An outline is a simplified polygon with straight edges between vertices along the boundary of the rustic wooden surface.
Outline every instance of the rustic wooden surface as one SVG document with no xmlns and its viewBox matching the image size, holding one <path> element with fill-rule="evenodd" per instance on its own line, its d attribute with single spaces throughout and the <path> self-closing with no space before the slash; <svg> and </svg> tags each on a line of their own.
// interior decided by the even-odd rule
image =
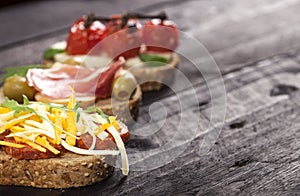
<svg viewBox="0 0 300 196">
<path fill-rule="evenodd" d="M 300 32 L 299 20 L 300 0 L 255 0 L 193 1 L 165 0 L 143 1 L 134 0 L 124 1 L 76 1 L 71 4 L 67 1 L 46 1 L 32 2 L 1 8 L 0 17 L 2 25 L 0 33 L 0 69 L 9 66 L 41 62 L 41 54 L 50 44 L 65 38 L 70 24 L 79 15 L 92 11 L 100 15 L 111 14 L 131 10 L 152 13 L 164 9 L 183 31 L 194 37 L 203 44 L 215 59 L 223 75 L 227 99 L 225 124 L 216 124 L 211 130 L 222 128 L 220 136 L 213 144 L 203 142 L 206 134 L 197 133 L 177 159 L 151 171 L 134 171 L 126 178 L 116 171 L 111 178 L 104 182 L 96 185 L 78 189 L 58 190 L 48 190 L 18 187 L 0 186 L 0 195 L 24 195 L 25 192 L 31 195 L 137 195 L 269 195 L 297 195 L 300 190 L 299 175 L 300 136 L 299 128 L 300 94 L 298 90 L 300 86 Z M 179 68 L 189 79 L 194 89 L 182 89 L 177 95 L 192 95 L 195 89 L 199 101 L 196 105 L 187 103 L 184 112 L 177 105 L 176 97 L 172 91 L 166 89 L 156 94 L 151 93 L 145 94 L 140 114 L 139 123 L 146 125 L 149 119 L 148 108 L 154 101 L 158 101 L 168 109 L 167 120 L 163 130 L 174 129 L 180 113 L 185 117 L 197 115 L 200 128 L 207 128 L 211 111 L 210 96 L 206 83 L 196 69 L 191 66 L 190 60 L 207 63 L 207 58 L 193 54 L 189 60 L 182 58 Z M 146 137 L 134 136 L 128 146 L 128 151 L 153 149 L 167 141 L 172 133 L 162 131 L 153 136 Z M 181 43 L 181 50 L 188 54 L 192 53 L 189 47 Z M 158 155 L 154 153 L 144 158 L 149 160 Z M 159 123 L 159 119 L 153 119 L 152 124 Z M 213 83 L 216 78 L 211 78 L 209 82 Z"/>
</svg>

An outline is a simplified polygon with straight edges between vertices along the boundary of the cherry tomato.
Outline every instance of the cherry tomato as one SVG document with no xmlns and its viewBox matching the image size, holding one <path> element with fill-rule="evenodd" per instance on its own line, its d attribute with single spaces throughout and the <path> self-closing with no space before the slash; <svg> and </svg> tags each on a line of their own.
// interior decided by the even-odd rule
<svg viewBox="0 0 300 196">
<path fill-rule="evenodd" d="M 159 19 L 153 19 L 145 23 L 143 30 L 143 41 L 146 46 L 148 51 L 165 52 L 169 52 L 174 50 L 177 48 L 179 40 L 179 33 L 178 29 L 176 25 L 173 21 L 167 20 L 162 21 Z"/>
<path fill-rule="evenodd" d="M 98 43 L 103 39 L 105 30 L 106 28 L 104 24 L 103 24 L 99 21 L 95 21 L 90 25 L 88 29 L 86 29 L 84 25 L 85 21 L 87 18 L 87 16 L 83 16 L 83 17 L 76 21 L 72 26 L 70 30 L 69 35 L 67 39 L 67 46 L 66 50 L 67 54 L 72 55 L 82 54 L 86 54 Z"/>
<path fill-rule="evenodd" d="M 126 59 L 134 57 L 138 55 L 142 41 L 142 26 L 138 20 L 136 19 L 129 19 L 127 23 L 123 28 L 121 27 L 122 21 L 121 19 L 116 19 L 107 23 L 106 27 L 106 31 L 105 33 L 106 37 L 104 41 L 103 42 L 103 47 L 107 54 L 111 57 L 115 59 L 117 59 L 121 56 L 122 56 Z"/>
<path fill-rule="evenodd" d="M 122 29 L 121 28 L 122 21 L 121 19 L 122 15 L 118 14 L 114 14 L 116 15 L 112 15 L 111 18 L 112 20 L 106 23 L 106 26 L 105 35 L 110 35 Z"/>
</svg>

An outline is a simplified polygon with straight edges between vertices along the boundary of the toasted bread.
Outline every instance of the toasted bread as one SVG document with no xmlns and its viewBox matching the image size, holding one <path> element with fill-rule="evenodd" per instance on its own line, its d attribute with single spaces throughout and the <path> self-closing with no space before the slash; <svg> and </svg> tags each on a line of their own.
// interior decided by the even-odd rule
<svg viewBox="0 0 300 196">
<path fill-rule="evenodd" d="M 136 67 L 130 68 L 129 67 L 130 72 L 134 75 L 137 81 L 140 85 L 143 92 L 153 91 L 157 91 L 161 89 L 164 85 L 165 84 L 169 84 L 173 81 L 174 75 L 174 68 L 178 65 L 179 61 L 179 57 L 176 53 L 172 53 L 170 62 L 166 65 L 154 67 L 145 67 L 147 66 L 140 67 L 134 68 Z"/>
<path fill-rule="evenodd" d="M 43 188 L 54 188 L 56 189 L 85 186 L 99 182 L 109 177 L 114 172 L 114 167 L 104 162 L 109 157 L 80 155 L 74 153 L 68 152 L 59 157 L 46 159 L 32 160 L 19 160 L 11 157 L 1 150 L 0 151 L 0 185 L 12 185 L 29 186 Z"/>
<path fill-rule="evenodd" d="M 101 181 L 109 177 L 114 172 L 114 167 L 108 164 L 114 162 L 116 158 L 112 156 L 86 155 L 81 155 L 70 152 L 64 152 L 61 156 L 53 158 L 32 160 L 20 160 L 16 158 L 13 158 L 8 155 L 0 148 L 0 185 L 6 185 L 29 186 L 43 188 L 53 188 L 58 189 L 74 187 L 79 187 L 93 184 Z M 1 88 L 0 98 L 0 102 L 4 101 L 4 96 Z M 134 105 L 140 98 L 135 98 L 131 104 Z"/>
<path fill-rule="evenodd" d="M 142 97 L 142 92 L 140 87 L 138 86 L 129 101 L 115 101 L 110 99 L 100 99 L 96 101 L 96 106 L 100 108 L 105 114 L 110 115 L 114 115 L 118 117 L 121 121 L 126 123 L 129 124 L 133 121 L 131 120 L 137 120 L 139 111 L 140 104 Z"/>
<path fill-rule="evenodd" d="M 74 187 L 79 187 L 93 184 L 101 181 L 109 177 L 114 172 L 114 167 L 108 163 L 114 163 L 117 158 L 111 155 L 107 156 L 91 155 L 81 155 L 70 152 L 65 152 L 60 156 L 54 158 L 31 160 L 20 160 L 16 158 L 13 158 L 5 153 L 1 148 L 0 151 L 0 185 L 6 185 L 29 186 L 41 188 L 51 188 L 60 189 Z M 136 117 L 139 101 L 141 97 L 141 90 L 138 88 L 129 102 L 131 114 L 132 114 Z M 106 100 L 97 101 L 97 105 L 104 106 L 103 111 L 113 112 L 113 108 L 110 104 L 109 98 Z M 120 111 L 126 107 L 124 104 L 120 103 L 114 106 Z M 4 95 L 0 92 L 0 102 L 4 101 Z"/>
</svg>

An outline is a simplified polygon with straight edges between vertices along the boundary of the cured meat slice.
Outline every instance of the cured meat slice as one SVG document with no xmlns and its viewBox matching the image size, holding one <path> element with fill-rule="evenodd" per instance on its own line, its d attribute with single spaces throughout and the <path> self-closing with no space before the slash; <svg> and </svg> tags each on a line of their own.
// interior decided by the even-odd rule
<svg viewBox="0 0 300 196">
<path fill-rule="evenodd" d="M 52 68 L 48 69 L 29 69 L 27 73 L 26 78 L 28 85 L 33 87 L 44 96 L 53 99 L 60 99 L 69 98 L 72 94 L 70 87 L 72 87 L 75 91 L 77 96 L 95 96 L 99 98 L 105 98 L 110 96 L 112 89 L 112 85 L 116 72 L 121 68 L 124 63 L 124 59 L 120 59 L 106 68 L 93 69 L 85 67 L 79 66 L 70 65 L 62 64 L 55 64 Z"/>
<path fill-rule="evenodd" d="M 98 137 L 96 137 L 96 143 L 94 149 L 97 150 L 114 149 L 116 148 L 116 144 L 114 139 L 112 135 L 110 133 L 109 136 L 103 140 L 102 140 Z M 77 144 L 76 142 L 77 147 L 84 149 L 89 149 L 91 146 L 93 141 L 93 137 L 88 133 L 82 134 L 84 135 L 79 136 L 79 140 L 77 140 Z M 129 141 L 130 135 L 128 129 L 126 125 L 120 122 L 119 121 L 119 125 L 123 128 L 120 130 L 118 130 L 119 134 L 125 144 L 126 143 Z"/>
<path fill-rule="evenodd" d="M 12 157 L 19 159 L 33 160 L 40 159 L 47 159 L 52 157 L 56 157 L 60 155 L 56 155 L 47 149 L 46 152 L 42 152 L 29 146 L 26 144 L 21 144 L 25 146 L 24 148 L 17 148 L 6 146 L 2 146 L 2 148 L 6 153 Z M 12 143 L 17 143 L 14 139 L 10 137 L 5 137 L 10 133 L 7 131 L 1 134 L 0 135 L 0 140 L 2 141 L 6 141 Z M 66 151 L 61 145 L 57 145 L 51 144 L 51 145 L 62 153 L 63 153 Z"/>
</svg>

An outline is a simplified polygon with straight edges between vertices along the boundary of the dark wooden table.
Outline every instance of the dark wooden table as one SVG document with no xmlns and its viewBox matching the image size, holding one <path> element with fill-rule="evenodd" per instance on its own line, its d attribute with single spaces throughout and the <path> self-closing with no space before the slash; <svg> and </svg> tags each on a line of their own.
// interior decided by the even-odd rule
<svg viewBox="0 0 300 196">
<path fill-rule="evenodd" d="M 166 10 L 169 15 L 178 25 L 181 31 L 201 42 L 215 60 L 223 77 L 211 71 L 211 61 L 203 49 L 201 53 L 194 52 L 194 48 L 182 41 L 179 49 L 187 58 L 182 56 L 178 68 L 189 81 L 192 86 L 181 86 L 179 74 L 173 87 L 177 89 L 175 92 L 167 88 L 159 93 L 145 93 L 138 123 L 144 126 L 157 126 L 162 124 L 160 119 L 154 117 L 150 123 L 149 109 L 159 109 L 163 104 L 167 112 L 163 126 L 155 134 L 146 136 L 135 135 L 127 146 L 128 152 L 141 151 L 150 152 L 147 156 L 140 159 L 144 166 L 161 163 L 162 158 L 170 157 L 170 161 L 159 165 L 155 168 L 140 171 L 132 170 L 127 178 L 122 177 L 120 171 L 116 171 L 110 179 L 95 185 L 77 189 L 53 190 L 4 186 L 0 186 L 0 195 L 159 195 L 279 195 L 283 194 L 297 195 L 300 190 L 300 158 L 300 94 L 298 90 L 300 86 L 300 16 L 300 0 L 255 0 L 251 1 L 240 0 L 207 1 L 185 0 L 160 0 L 144 1 L 136 0 L 100 1 L 91 0 L 87 1 L 31 1 L 0 8 L 1 29 L 0 34 L 0 62 L 1 70 L 8 66 L 29 64 L 41 62 L 42 53 L 50 44 L 65 39 L 70 25 L 79 16 L 85 13 L 94 12 L 100 15 L 108 15 L 128 10 L 149 13 L 156 13 L 161 10 Z M 185 127 L 182 131 L 186 131 L 188 138 L 183 138 L 184 142 L 168 151 L 161 150 L 155 153 L 149 150 L 159 149 L 178 132 L 178 123 L 181 119 Z M 193 62 L 205 69 L 201 73 L 194 67 Z M 222 105 L 227 110 L 223 124 Z M 190 128 L 198 126 L 197 132 L 191 134 Z M 213 106 L 220 104 L 217 111 L 213 110 Z M 222 93 L 223 84 L 227 94 Z M 180 102 L 185 108 L 179 108 Z"/>
</svg>

